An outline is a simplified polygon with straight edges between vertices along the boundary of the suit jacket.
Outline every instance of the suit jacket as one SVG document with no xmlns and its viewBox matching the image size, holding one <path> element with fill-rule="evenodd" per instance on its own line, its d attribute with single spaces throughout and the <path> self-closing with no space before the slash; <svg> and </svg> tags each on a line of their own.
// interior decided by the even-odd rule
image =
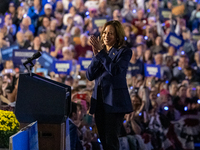
<svg viewBox="0 0 200 150">
<path fill-rule="evenodd" d="M 86 76 L 90 81 L 95 80 L 95 85 L 92 96 L 91 100 L 91 104 L 90 113 L 92 114 L 95 112 L 97 100 L 97 91 L 98 85 L 101 85 L 103 101 L 105 106 L 105 111 L 109 113 L 129 113 L 132 111 L 132 107 L 130 97 L 128 90 L 126 79 L 126 74 L 129 62 L 132 56 L 132 50 L 126 47 L 123 47 L 119 49 L 118 49 L 114 47 L 109 51 L 108 55 L 105 50 L 101 50 L 97 55 L 92 58 L 92 61 L 86 73 Z"/>
</svg>

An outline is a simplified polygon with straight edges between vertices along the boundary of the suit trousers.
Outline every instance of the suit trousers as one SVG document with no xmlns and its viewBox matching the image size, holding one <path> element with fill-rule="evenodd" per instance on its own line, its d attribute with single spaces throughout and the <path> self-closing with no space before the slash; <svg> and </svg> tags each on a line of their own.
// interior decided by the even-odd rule
<svg viewBox="0 0 200 150">
<path fill-rule="evenodd" d="M 100 140 L 104 150 L 119 150 L 119 143 L 118 139 L 123 123 L 124 113 L 109 113 L 105 112 L 103 100 L 101 86 L 98 86 L 96 111 L 95 112 L 95 120 L 97 127 Z"/>
</svg>

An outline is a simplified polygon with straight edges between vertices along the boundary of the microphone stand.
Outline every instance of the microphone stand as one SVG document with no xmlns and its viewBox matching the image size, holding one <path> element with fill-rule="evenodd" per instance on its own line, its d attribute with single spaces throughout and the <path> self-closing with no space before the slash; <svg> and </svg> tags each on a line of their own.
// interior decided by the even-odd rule
<svg viewBox="0 0 200 150">
<path fill-rule="evenodd" d="M 32 68 L 34 67 L 34 63 L 33 65 L 32 61 L 28 61 L 28 63 L 23 63 L 24 67 L 28 70 L 28 74 L 29 72 L 31 77 L 32 75 Z M 29 58 L 28 58 L 29 60 L 31 59 Z M 30 65 L 26 65 L 29 64 L 30 63 Z"/>
</svg>

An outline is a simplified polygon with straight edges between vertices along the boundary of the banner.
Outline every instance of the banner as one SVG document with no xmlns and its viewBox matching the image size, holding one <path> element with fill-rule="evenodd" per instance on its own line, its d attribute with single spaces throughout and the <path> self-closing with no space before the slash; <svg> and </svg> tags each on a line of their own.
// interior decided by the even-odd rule
<svg viewBox="0 0 200 150">
<path fill-rule="evenodd" d="M 148 64 L 144 64 L 144 70 L 145 68 L 144 72 L 145 70 L 145 75 L 146 77 L 150 76 L 154 76 L 158 78 L 162 77 L 161 76 L 160 66 L 158 65 Z"/>
<path fill-rule="evenodd" d="M 186 5 L 182 4 L 178 6 L 177 6 L 172 9 L 172 14 L 175 16 L 183 16 L 185 12 L 185 6 Z"/>
<path fill-rule="evenodd" d="M 170 13 L 171 15 L 171 10 L 167 9 L 160 8 L 159 11 L 160 21 L 163 22 L 169 19 Z"/>
<path fill-rule="evenodd" d="M 9 149 L 10 150 L 39 150 L 38 137 L 38 132 L 37 121 L 30 124 L 24 128 L 14 135 L 10 137 L 9 142 L 10 142 Z"/>
<path fill-rule="evenodd" d="M 89 58 L 79 57 L 80 70 L 85 71 L 87 70 L 89 65 L 91 64 L 92 58 Z"/>
<path fill-rule="evenodd" d="M 168 37 L 166 38 L 165 42 L 171 46 L 173 46 L 178 50 L 182 45 L 183 47 L 184 41 L 184 40 L 179 36 L 174 33 L 170 32 L 172 33 L 169 33 Z"/>
<path fill-rule="evenodd" d="M 43 68 L 48 69 L 48 71 L 52 71 L 53 63 L 55 59 L 56 61 L 56 58 L 52 57 L 49 53 L 45 52 L 42 52 L 42 57 L 41 55 L 39 59 L 38 60 L 38 61 Z"/>
<path fill-rule="evenodd" d="M 2 59 L 2 60 L 6 61 L 4 60 L 12 60 L 13 52 L 14 49 L 19 49 L 19 46 L 17 45 L 14 45 L 10 46 L 11 47 L 1 49 Z"/>
<path fill-rule="evenodd" d="M 14 49 L 13 51 L 13 55 L 12 60 L 13 58 L 13 63 L 16 64 L 22 65 L 27 59 L 28 58 L 32 57 L 37 51 L 35 50 L 28 50 L 18 49 Z M 34 60 L 31 62 L 35 63 L 35 60 Z"/>
<path fill-rule="evenodd" d="M 58 74 L 68 74 L 69 75 L 72 69 L 72 60 L 67 61 L 55 60 L 53 63 L 53 71 Z"/>
<path fill-rule="evenodd" d="M 93 18 L 92 20 L 93 28 L 95 28 L 102 27 L 105 23 L 109 21 L 110 20 L 106 17 L 103 17 L 99 18 Z"/>
</svg>

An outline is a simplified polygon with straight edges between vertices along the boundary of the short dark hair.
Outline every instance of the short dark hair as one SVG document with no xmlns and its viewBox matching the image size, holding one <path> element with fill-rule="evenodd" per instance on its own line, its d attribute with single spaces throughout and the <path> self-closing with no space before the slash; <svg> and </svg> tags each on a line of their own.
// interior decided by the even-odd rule
<svg viewBox="0 0 200 150">
<path fill-rule="evenodd" d="M 111 20 L 113 21 L 108 21 L 108 22 L 104 24 L 101 34 L 101 41 L 103 44 L 103 38 L 102 36 L 104 31 L 107 26 L 112 25 L 115 29 L 115 31 L 117 39 L 116 44 L 115 43 L 114 47 L 119 48 L 120 48 L 125 45 L 125 38 L 124 40 L 125 36 L 125 33 L 122 25 L 119 21 L 115 20 Z"/>
</svg>

